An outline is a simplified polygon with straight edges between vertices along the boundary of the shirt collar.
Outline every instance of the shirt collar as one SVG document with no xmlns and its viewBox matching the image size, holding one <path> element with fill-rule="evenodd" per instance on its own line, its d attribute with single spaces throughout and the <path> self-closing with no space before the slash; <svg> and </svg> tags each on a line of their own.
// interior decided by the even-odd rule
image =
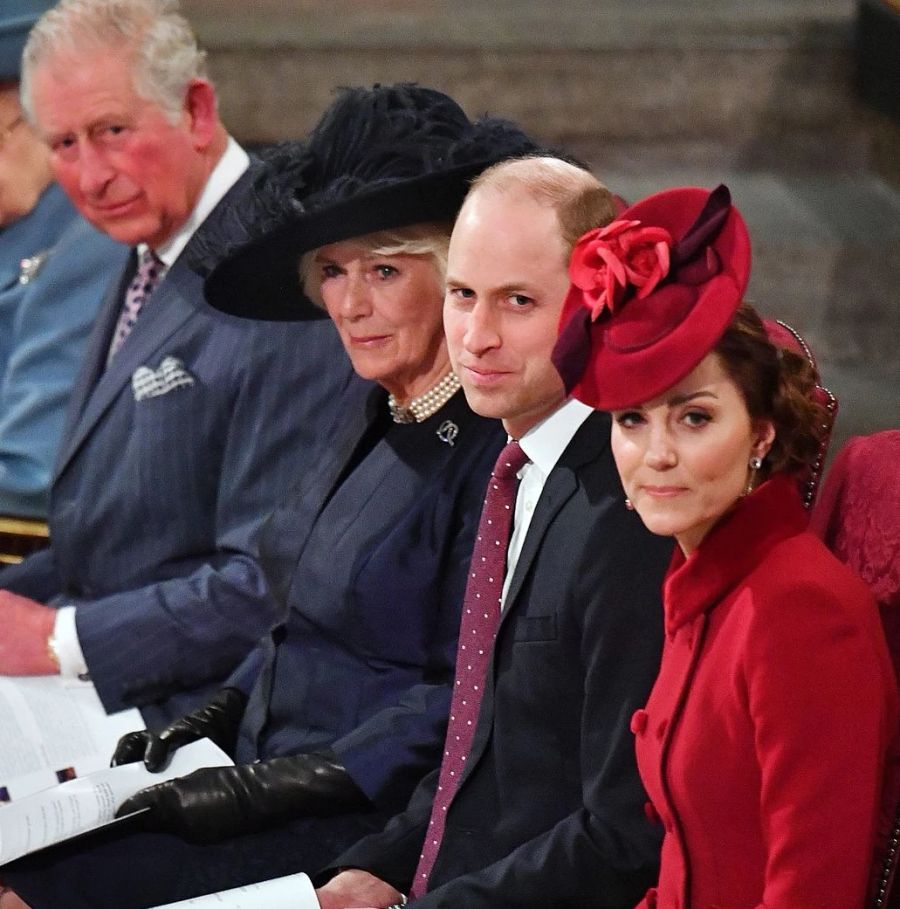
<svg viewBox="0 0 900 909">
<path fill-rule="evenodd" d="M 249 156 L 233 138 L 229 137 L 225 152 L 212 171 L 190 216 L 178 231 L 155 251 L 157 255 L 168 268 L 172 265 L 184 249 L 195 232 L 225 195 L 249 167 Z M 139 254 L 147 244 L 138 244 Z"/>
<path fill-rule="evenodd" d="M 523 450 L 533 464 L 539 468 L 544 475 L 549 475 L 576 433 L 594 409 L 571 397 L 563 403 L 551 414 L 526 432 L 519 441 Z"/>
</svg>

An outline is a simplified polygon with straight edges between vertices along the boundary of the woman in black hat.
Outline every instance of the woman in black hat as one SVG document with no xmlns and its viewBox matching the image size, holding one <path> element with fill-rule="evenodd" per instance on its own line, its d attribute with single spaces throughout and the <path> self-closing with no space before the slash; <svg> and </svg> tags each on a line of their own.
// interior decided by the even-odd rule
<svg viewBox="0 0 900 909">
<path fill-rule="evenodd" d="M 140 761 L 157 770 L 180 745 L 207 735 L 236 757 L 237 767 L 203 771 L 144 790 L 122 807 L 122 813 L 146 807 L 142 832 L 59 848 L 22 862 L 4 878 L 33 907 L 146 907 L 295 871 L 316 869 L 403 807 L 419 779 L 438 763 L 449 702 L 463 587 L 487 478 L 505 438 L 499 425 L 472 413 L 450 368 L 442 327 L 443 267 L 451 226 L 470 179 L 491 163 L 535 150 L 533 143 L 512 124 L 490 119 L 472 123 L 450 97 L 412 84 L 343 91 L 290 165 L 299 186 L 268 232 L 231 255 L 207 279 L 207 297 L 215 307 L 251 318 L 303 319 L 310 306 L 298 279 L 299 265 L 309 297 L 328 308 L 359 377 L 353 406 L 340 413 L 318 469 L 301 481 L 264 528 L 260 557 L 273 593 L 285 605 L 286 621 L 207 707 L 172 724 L 159 735 L 133 732 L 119 743 L 114 762 Z M 284 198 L 261 198 L 262 207 L 284 208 Z"/>
<path fill-rule="evenodd" d="M 678 544 L 664 584 L 665 643 L 659 675 L 647 704 L 632 717 L 639 768 L 650 799 L 646 811 L 664 830 L 659 883 L 640 904 L 641 909 L 861 909 L 874 848 L 877 811 L 885 757 L 897 723 L 897 691 L 874 600 L 866 587 L 807 530 L 808 514 L 836 403 L 819 385 L 807 348 L 780 325 L 768 325 L 742 300 L 749 276 L 750 246 L 745 226 L 724 185 L 712 192 L 689 187 L 659 193 L 627 209 L 614 224 L 581 238 L 574 253 L 557 363 L 577 398 L 613 413 L 612 449 L 628 501 L 652 532 L 674 537 Z"/>
</svg>

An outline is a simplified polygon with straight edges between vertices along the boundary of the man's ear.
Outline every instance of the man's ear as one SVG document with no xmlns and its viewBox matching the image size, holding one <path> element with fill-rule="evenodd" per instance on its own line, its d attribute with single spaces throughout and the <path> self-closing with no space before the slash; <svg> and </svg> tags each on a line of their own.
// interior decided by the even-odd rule
<svg viewBox="0 0 900 909">
<path fill-rule="evenodd" d="M 192 80 L 188 87 L 185 100 L 185 113 L 188 119 L 189 125 L 195 148 L 199 151 L 205 150 L 214 140 L 218 131 L 220 122 L 218 117 L 216 92 L 211 83 L 206 80 L 197 78 Z"/>
<path fill-rule="evenodd" d="M 771 420 L 757 420 L 754 426 L 754 441 L 752 449 L 752 455 L 761 459 L 764 459 L 770 450 L 776 435 L 774 424 Z"/>
</svg>

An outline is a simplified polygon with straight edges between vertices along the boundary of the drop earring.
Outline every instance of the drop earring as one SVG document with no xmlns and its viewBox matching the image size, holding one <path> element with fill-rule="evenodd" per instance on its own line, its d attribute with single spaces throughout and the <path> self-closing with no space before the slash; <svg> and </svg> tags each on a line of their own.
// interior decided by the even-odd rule
<svg viewBox="0 0 900 909">
<path fill-rule="evenodd" d="M 745 496 L 754 490 L 756 474 L 762 466 L 763 459 L 758 456 L 754 456 L 749 459 L 748 464 L 749 470 L 750 470 L 745 488 L 741 496 Z"/>
<path fill-rule="evenodd" d="M 630 499 L 631 498 L 626 497 L 625 500 L 625 506 L 627 510 L 632 511 L 634 510 L 634 506 Z"/>
</svg>

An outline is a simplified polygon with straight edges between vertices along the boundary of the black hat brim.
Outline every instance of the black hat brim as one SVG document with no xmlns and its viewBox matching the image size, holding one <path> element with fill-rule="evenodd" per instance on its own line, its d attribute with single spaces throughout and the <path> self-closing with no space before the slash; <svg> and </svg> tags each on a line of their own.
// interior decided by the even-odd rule
<svg viewBox="0 0 900 909">
<path fill-rule="evenodd" d="M 212 307 L 231 315 L 261 320 L 294 321 L 309 318 L 309 302 L 301 288 L 298 271 L 300 257 L 305 253 L 329 244 L 376 232 L 421 223 L 454 220 L 465 197 L 472 179 L 497 159 L 471 162 L 442 171 L 374 188 L 320 209 L 304 212 L 262 237 L 247 244 L 217 266 L 205 281 L 205 296 Z"/>
</svg>

